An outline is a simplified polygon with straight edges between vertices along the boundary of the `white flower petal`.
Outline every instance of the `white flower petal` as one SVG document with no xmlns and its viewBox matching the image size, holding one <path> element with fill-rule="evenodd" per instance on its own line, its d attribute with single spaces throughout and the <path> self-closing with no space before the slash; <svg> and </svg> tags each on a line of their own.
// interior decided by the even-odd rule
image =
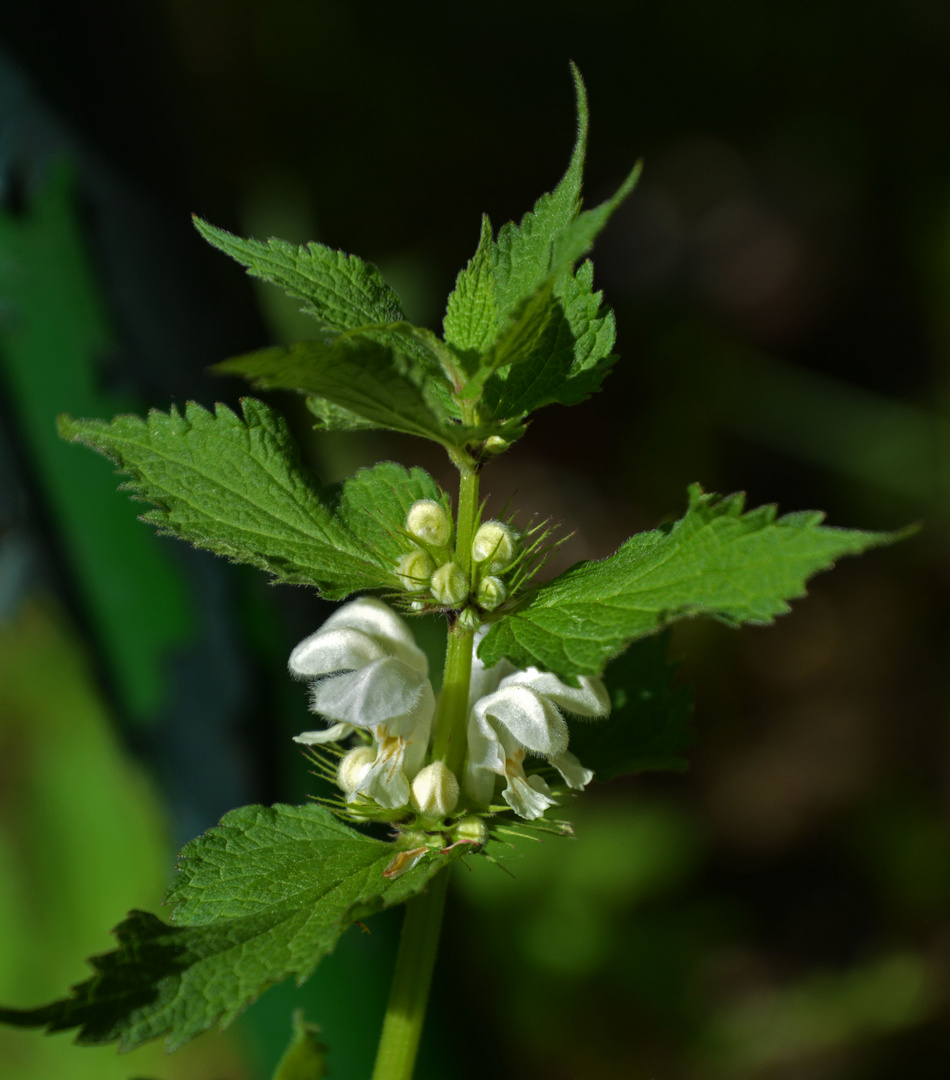
<svg viewBox="0 0 950 1080">
<path fill-rule="evenodd" d="M 408 729 L 415 725 L 412 716 L 423 697 L 429 681 L 418 672 L 394 657 L 387 656 L 373 661 L 361 669 L 328 678 L 314 684 L 311 693 L 311 709 L 331 719 L 364 728 L 373 728 L 384 724 L 395 735 L 391 721 L 406 717 Z"/>
<path fill-rule="evenodd" d="M 338 627 L 327 629 L 326 625 L 297 645 L 291 654 L 288 665 L 292 674 L 299 678 L 311 678 L 336 672 L 356 670 L 390 654 L 380 641 L 360 630 L 349 627 Z"/>
<path fill-rule="evenodd" d="M 496 773 L 492 770 L 474 765 L 469 761 L 465 767 L 463 785 L 466 795 L 477 805 L 483 807 L 489 806 L 493 800 L 496 778 Z"/>
<path fill-rule="evenodd" d="M 436 709 L 435 697 L 428 679 L 423 681 L 421 696 L 415 708 L 409 717 L 399 723 L 389 722 L 386 729 L 394 734 L 401 734 L 407 740 L 403 768 L 410 781 L 420 770 L 424 764 Z"/>
<path fill-rule="evenodd" d="M 376 751 L 373 747 L 363 744 L 352 749 L 341 758 L 337 768 L 337 784 L 348 796 L 348 801 L 356 801 L 352 796 L 359 787 L 376 758 Z"/>
<path fill-rule="evenodd" d="M 540 756 L 549 757 L 559 754 L 567 749 L 568 741 L 567 724 L 555 706 L 542 695 L 527 686 L 513 685 L 502 685 L 498 690 L 476 702 L 473 712 L 480 717 L 486 717 L 493 721 L 496 729 L 500 726 L 507 730 L 521 746 Z"/>
<path fill-rule="evenodd" d="M 473 654 L 468 708 L 472 709 L 478 700 L 495 691 L 502 679 L 517 670 L 505 659 L 490 667 L 486 667 L 477 655 L 477 649 L 490 628 L 484 625 L 475 634 L 473 645 Z"/>
<path fill-rule="evenodd" d="M 490 805 L 493 799 L 496 777 L 505 775 L 506 753 L 494 728 L 485 716 L 480 716 L 473 711 L 470 715 L 467 734 L 468 751 L 463 782 L 465 791 L 474 802 L 482 806 Z"/>
<path fill-rule="evenodd" d="M 539 776 L 526 777 L 521 769 L 508 774 L 508 785 L 503 793 L 503 797 L 517 814 L 527 820 L 533 820 L 541 817 L 547 808 L 556 804 L 545 781 Z"/>
<path fill-rule="evenodd" d="M 531 667 L 523 671 L 518 671 L 504 679 L 499 688 L 511 685 L 527 686 L 551 700 L 553 703 L 571 714 L 588 717 L 603 717 L 609 713 L 611 706 L 608 693 L 601 679 L 582 676 L 578 678 L 579 688 L 571 687 L 557 678 L 554 674 L 540 671 L 536 668 Z"/>
<path fill-rule="evenodd" d="M 570 788 L 581 790 L 593 779 L 594 772 L 582 765 L 576 756 L 568 751 L 551 758 L 550 763 L 561 775 Z"/>
<path fill-rule="evenodd" d="M 373 799 L 383 808 L 396 809 L 408 805 L 411 793 L 410 783 L 404 769 L 404 759 L 406 748 L 406 740 L 401 737 L 386 736 L 382 739 L 377 749 L 376 759 L 360 782 L 356 792 Z"/>
<path fill-rule="evenodd" d="M 313 745 L 343 740 L 355 730 L 351 724 L 339 723 L 325 729 L 305 732 L 293 737 L 293 741 L 307 745 Z"/>
<path fill-rule="evenodd" d="M 374 597 L 361 597 L 337 610 L 327 619 L 318 633 L 331 629 L 343 627 L 360 631 L 376 639 L 389 654 L 396 657 L 425 676 L 428 672 L 428 662 L 424 652 L 417 646 L 408 625 L 391 607 Z"/>
</svg>

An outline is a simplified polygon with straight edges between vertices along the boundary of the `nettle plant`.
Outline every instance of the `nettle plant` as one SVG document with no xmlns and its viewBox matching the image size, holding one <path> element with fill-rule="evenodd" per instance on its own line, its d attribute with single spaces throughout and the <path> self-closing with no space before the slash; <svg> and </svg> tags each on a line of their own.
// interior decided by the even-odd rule
<svg viewBox="0 0 950 1080">
<path fill-rule="evenodd" d="M 327 488 L 303 467 L 285 422 L 266 403 L 245 398 L 242 416 L 222 406 L 101 420 L 59 419 L 60 433 L 111 458 L 130 479 L 123 488 L 153 506 L 142 518 L 164 531 L 337 601 L 359 593 L 291 652 L 290 673 L 308 684 L 315 728 L 296 737 L 339 794 L 300 806 L 243 806 L 185 847 L 167 896 L 169 923 L 137 910 L 115 929 L 119 947 L 90 961 L 95 974 L 63 999 L 32 1010 L 3 1009 L 0 1018 L 16 1025 L 78 1030 L 79 1043 L 117 1042 L 124 1051 L 161 1036 L 172 1051 L 216 1023 L 228 1024 L 268 986 L 291 976 L 304 981 L 347 928 L 381 908 L 406 902 L 405 922 L 373 1080 L 406 1080 L 413 1070 L 452 863 L 492 856 L 499 846 L 535 833 L 571 834 L 560 814 L 569 797 L 592 781 L 647 769 L 682 768 L 690 706 L 689 690 L 672 685 L 664 629 L 679 619 L 703 615 L 731 625 L 768 623 L 804 592 L 806 579 L 839 557 L 891 542 L 897 535 L 827 528 L 816 511 L 777 517 L 773 505 L 746 512 L 741 494 L 719 498 L 692 486 L 683 518 L 630 539 L 603 561 L 583 562 L 544 584 L 534 578 L 554 543 L 544 525 L 521 530 L 511 520 L 487 520 L 479 486 L 483 466 L 524 436 L 528 416 L 545 405 L 577 405 L 599 388 L 614 362 L 614 317 L 593 287 L 593 266 L 584 257 L 607 220 L 636 185 L 638 165 L 608 202 L 582 211 L 581 184 L 589 115 L 583 83 L 575 69 L 579 133 L 565 177 L 519 222 L 494 231 L 483 217 L 479 244 L 448 298 L 442 337 L 405 321 L 398 297 L 372 265 L 327 247 L 242 239 L 195 219 L 204 239 L 301 302 L 321 327 L 319 340 L 255 352 L 217 365 L 218 371 L 302 394 L 322 429 L 383 428 L 436 441 L 459 469 L 455 503 L 424 470 L 385 462 Z M 400 612 L 443 614 L 448 641 L 441 691 L 434 693 L 425 656 Z M 276 1076 L 323 1076 L 321 1052 L 308 1027 L 298 1023 L 297 1041 Z"/>
</svg>

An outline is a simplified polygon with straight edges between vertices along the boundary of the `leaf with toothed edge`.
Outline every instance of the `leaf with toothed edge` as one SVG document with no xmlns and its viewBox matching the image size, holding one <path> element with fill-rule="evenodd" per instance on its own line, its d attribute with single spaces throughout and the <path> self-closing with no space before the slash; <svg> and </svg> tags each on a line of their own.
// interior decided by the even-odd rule
<svg viewBox="0 0 950 1080">
<path fill-rule="evenodd" d="M 340 488 L 323 488 L 300 462 L 286 423 L 263 403 L 245 398 L 242 417 L 220 404 L 214 414 L 190 402 L 184 414 L 151 412 L 146 420 L 131 416 L 117 416 L 113 421 L 58 419 L 62 437 L 86 444 L 113 460 L 132 479 L 122 486 L 136 498 L 154 504 L 142 519 L 193 544 L 271 572 L 279 581 L 313 585 L 330 599 L 340 599 L 356 591 L 399 587 L 393 568 L 397 557 L 388 519 L 417 498 L 441 497 L 433 480 L 421 468 L 408 471 L 389 462 L 362 471 Z M 378 513 L 369 512 L 373 499 Z"/>
<path fill-rule="evenodd" d="M 411 547 L 404 535 L 406 518 L 413 503 L 420 500 L 431 500 L 441 503 L 451 515 L 451 505 L 448 497 L 425 470 L 417 467 L 408 470 L 394 462 L 382 462 L 371 468 L 361 469 L 344 483 L 337 509 L 341 521 L 353 535 L 387 565 L 394 566 Z"/>
<path fill-rule="evenodd" d="M 465 852 L 431 853 L 395 881 L 382 876 L 396 851 L 392 845 L 367 837 L 340 823 L 323 806 L 247 806 L 228 813 L 218 826 L 184 847 L 179 870 L 166 899 L 173 907 L 171 925 L 146 912 L 133 912 L 115 930 L 119 947 L 90 961 L 96 974 L 73 989 L 70 997 L 33 1009 L 0 1008 L 0 1021 L 22 1027 L 45 1027 L 49 1033 L 78 1027 L 77 1042 L 85 1045 L 118 1041 L 120 1051 L 129 1051 L 151 1039 L 165 1037 L 167 1051 L 173 1051 L 218 1022 L 223 1028 L 270 985 L 292 976 L 302 983 L 350 925 L 382 908 L 403 902 L 422 890 L 431 877 Z"/>
<path fill-rule="evenodd" d="M 245 267 L 249 274 L 281 287 L 289 295 L 304 302 L 304 311 L 316 318 L 323 328 L 337 333 L 372 323 L 395 323 L 404 319 L 398 296 L 384 280 L 376 267 L 356 257 L 314 242 L 303 247 L 274 238 L 264 241 L 242 238 L 214 226 L 194 215 L 193 223 L 204 239 Z"/>
<path fill-rule="evenodd" d="M 465 438 L 453 424 L 454 418 L 444 412 L 438 395 L 430 391 L 429 383 L 446 380 L 442 375 L 420 368 L 404 355 L 365 334 L 339 335 L 329 342 L 301 342 L 288 347 L 272 347 L 224 361 L 214 366 L 215 373 L 243 376 L 259 388 L 292 390 L 322 399 L 334 407 L 360 418 L 362 424 L 427 438 L 449 447 L 462 444 Z"/>
<path fill-rule="evenodd" d="M 593 268 L 588 260 L 575 271 L 573 265 L 587 253 L 613 213 L 634 189 L 640 174 L 640 162 L 635 165 L 613 197 L 591 210 L 581 210 L 581 192 L 588 126 L 587 94 L 577 68 L 572 65 L 577 100 L 578 132 L 569 167 L 553 192 L 543 195 L 519 224 L 509 223 L 501 228 L 495 247 L 495 261 L 492 270 L 499 327 L 502 332 L 512 317 L 538 303 L 539 309 L 530 320 L 530 336 L 520 333 L 519 348 L 511 360 L 501 364 L 494 355 L 486 362 L 493 368 L 489 379 L 478 375 L 485 387 L 483 414 L 499 420 L 525 415 L 549 403 L 577 404 L 597 390 L 613 363 L 614 324 L 611 310 L 601 307 L 601 293 L 593 290 Z M 542 312 L 539 299 L 546 289 L 547 296 Z"/>
<path fill-rule="evenodd" d="M 495 624 L 479 646 L 479 657 L 490 666 L 504 657 L 519 667 L 535 666 L 567 677 L 601 674 L 606 663 L 634 641 L 682 618 L 704 615 L 733 626 L 745 623 L 766 624 L 790 610 L 787 601 L 804 595 L 806 579 L 843 557 L 900 540 L 910 532 L 880 533 L 825 527 L 820 512 L 799 512 L 779 518 L 774 504 L 744 512 L 744 495 L 737 494 L 721 498 L 692 485 L 686 517 L 665 527 L 632 536 L 615 554 L 603 560 L 579 563 L 552 581 L 528 591 L 513 612 Z"/>
</svg>

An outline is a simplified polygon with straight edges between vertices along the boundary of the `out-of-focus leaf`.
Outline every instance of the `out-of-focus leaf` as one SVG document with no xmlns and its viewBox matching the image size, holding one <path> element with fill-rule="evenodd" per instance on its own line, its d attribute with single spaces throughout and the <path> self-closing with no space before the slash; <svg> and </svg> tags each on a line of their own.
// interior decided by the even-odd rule
<svg viewBox="0 0 950 1080">
<path fill-rule="evenodd" d="M 67 169 L 56 169 L 22 214 L 0 213 L 0 363 L 8 405 L 44 492 L 50 516 L 62 541 L 62 551 L 101 644 L 108 669 L 130 715 L 141 719 L 153 714 L 166 693 L 164 666 L 170 650 L 187 639 L 194 621 L 184 582 L 165 546 L 137 523 L 133 509 L 115 497 L 113 483 L 89 456 L 76 454 L 56 436 L 55 417 L 61 410 L 88 416 L 110 416 L 135 404 L 102 389 L 101 358 L 115 348 L 113 334 L 102 305 L 73 200 L 73 182 Z"/>
<path fill-rule="evenodd" d="M 608 780 L 616 776 L 648 770 L 683 770 L 687 764 L 684 754 L 693 738 L 689 723 L 692 708 L 692 695 L 688 686 L 672 686 L 672 680 L 677 667 L 666 659 L 670 634 L 666 632 L 637 641 L 608 667 L 604 676 L 612 701 L 612 710 L 607 720 L 573 723 L 571 730 L 570 747 L 585 766 L 594 770 L 596 780 Z"/>
<path fill-rule="evenodd" d="M 302 1010 L 296 1010 L 293 1019 L 293 1037 L 274 1074 L 273 1080 L 320 1080 L 329 1075 L 326 1059 L 327 1046 L 320 1040 L 320 1027 L 306 1021 Z"/>
<path fill-rule="evenodd" d="M 0 745 L 3 749 L 0 810 L 0 924 L 8 930 L 0 936 L 0 1001 L 17 1002 L 45 1000 L 84 975 L 83 957 L 109 946 L 104 921 L 135 906 L 158 904 L 164 889 L 173 852 L 167 846 L 167 826 L 146 775 L 115 741 L 114 725 L 88 667 L 84 644 L 71 634 L 65 618 L 47 603 L 28 600 L 8 625 L 0 626 Z M 117 1058 L 112 1048 L 76 1047 L 67 1035 L 38 1039 L 35 1033 L 0 1027 L 0 1074 L 7 1080 L 127 1080 L 130 1075 L 155 1076 L 165 1080 L 241 1080 L 247 1076 L 231 1037 L 188 1046 L 170 1072 L 159 1046 L 144 1047 L 128 1059 Z"/>
</svg>

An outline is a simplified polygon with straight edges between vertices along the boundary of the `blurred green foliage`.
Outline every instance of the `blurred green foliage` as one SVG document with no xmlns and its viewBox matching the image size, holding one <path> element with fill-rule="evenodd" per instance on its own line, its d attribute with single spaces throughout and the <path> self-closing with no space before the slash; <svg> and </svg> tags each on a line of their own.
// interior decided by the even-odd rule
<svg viewBox="0 0 950 1080">
<path fill-rule="evenodd" d="M 0 366 L 24 448 L 47 494 L 49 511 L 62 538 L 70 570 L 100 641 L 102 652 L 126 711 L 141 720 L 150 719 L 169 698 L 165 662 L 170 649 L 186 640 L 191 613 L 189 599 L 179 572 L 170 562 L 167 549 L 137 523 L 135 508 L 115 497 L 113 479 L 57 438 L 53 421 L 57 413 L 68 408 L 83 416 L 107 417 L 135 408 L 132 402 L 102 388 L 103 358 L 115 346 L 74 207 L 74 183 L 65 162 L 55 169 L 24 214 L 0 213 Z"/>
<path fill-rule="evenodd" d="M 0 937 L 0 996 L 6 1002 L 42 1001 L 89 976 L 83 957 L 112 947 L 107 928 L 132 907 L 155 908 L 163 894 L 173 859 L 160 804 L 151 782 L 116 741 L 114 722 L 92 678 L 83 649 L 63 615 L 52 602 L 37 599 L 25 604 L 15 619 L 0 628 L 0 736 L 3 798 L 0 802 L 0 916 L 6 930 Z M 230 1080 L 247 1076 L 232 1042 L 203 1045 L 198 1042 L 170 1061 L 157 1043 L 120 1059 L 111 1047 L 76 1050 L 68 1033 L 46 1038 L 4 1027 L 0 1032 L 0 1057 L 7 1080 L 68 1076 L 83 1080 L 125 1080 L 136 1071 L 164 1080 L 210 1080 L 226 1071 Z"/>
</svg>

